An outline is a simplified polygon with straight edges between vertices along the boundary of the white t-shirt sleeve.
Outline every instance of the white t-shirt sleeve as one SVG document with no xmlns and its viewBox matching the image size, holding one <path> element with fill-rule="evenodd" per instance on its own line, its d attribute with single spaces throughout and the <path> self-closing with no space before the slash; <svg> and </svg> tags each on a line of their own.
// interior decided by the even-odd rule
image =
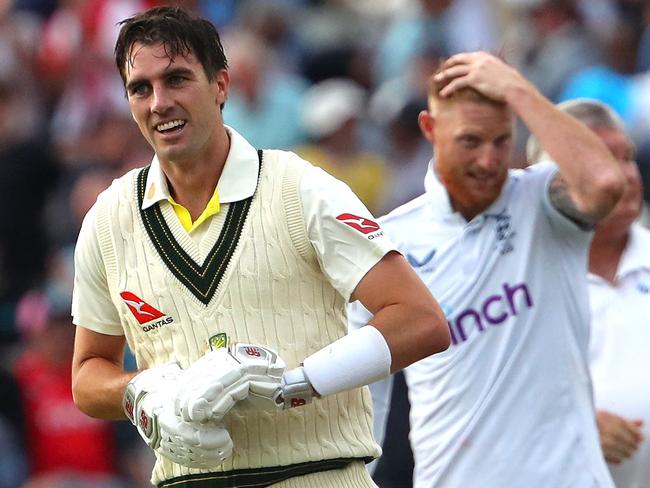
<svg viewBox="0 0 650 488">
<path fill-rule="evenodd" d="M 123 331 L 118 313 L 110 297 L 103 261 L 97 237 L 96 226 L 95 207 L 93 207 L 84 218 L 75 248 L 74 260 L 75 270 L 72 304 L 73 323 L 97 332 L 112 335 L 123 335 Z"/>
<path fill-rule="evenodd" d="M 346 184 L 338 180 L 321 169 L 310 165 L 304 172 L 300 185 L 300 194 L 308 236 L 314 248 L 322 270 L 332 285 L 348 301 L 352 293 L 365 274 L 386 254 L 396 248 L 365 206 Z"/>
<path fill-rule="evenodd" d="M 561 232 L 577 233 L 579 235 L 583 235 L 590 232 L 565 215 L 559 210 L 555 206 L 551 200 L 549 189 L 552 181 L 559 172 L 558 166 L 553 161 L 544 161 L 536 164 L 530 167 L 533 171 L 538 173 L 538 177 L 540 182 L 543 186 L 542 200 L 544 209 L 555 229 Z"/>
</svg>

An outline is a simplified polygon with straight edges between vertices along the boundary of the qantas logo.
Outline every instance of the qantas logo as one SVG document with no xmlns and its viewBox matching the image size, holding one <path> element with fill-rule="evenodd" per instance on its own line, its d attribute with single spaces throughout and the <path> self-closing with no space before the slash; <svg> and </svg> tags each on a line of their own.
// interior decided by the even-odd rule
<svg viewBox="0 0 650 488">
<path fill-rule="evenodd" d="M 120 293 L 121 297 L 140 324 L 143 324 L 164 316 L 166 315 L 148 304 L 132 293 L 127 291 Z"/>
<path fill-rule="evenodd" d="M 369 219 L 352 214 L 348 213 L 344 213 L 336 217 L 336 219 L 349 226 L 366 235 L 376 232 L 380 230 L 380 226 L 375 222 Z"/>
<path fill-rule="evenodd" d="M 172 316 L 167 316 L 132 293 L 126 291 L 120 293 L 120 295 L 127 306 L 142 327 L 144 332 L 148 332 L 173 322 L 174 320 Z"/>
</svg>

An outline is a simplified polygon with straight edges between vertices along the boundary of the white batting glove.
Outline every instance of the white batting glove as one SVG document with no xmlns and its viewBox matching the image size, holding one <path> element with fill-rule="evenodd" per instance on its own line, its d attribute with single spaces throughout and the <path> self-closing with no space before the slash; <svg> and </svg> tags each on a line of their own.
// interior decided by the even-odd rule
<svg viewBox="0 0 650 488">
<path fill-rule="evenodd" d="M 249 393 L 249 383 L 244 365 L 232 355 L 228 349 L 220 348 L 209 352 L 192 364 L 184 371 L 183 380 L 176 395 L 174 406 L 175 413 L 185 421 L 202 422 L 210 420 L 221 420 L 226 414 L 237 402 L 246 398 Z"/>
<path fill-rule="evenodd" d="M 239 343 L 230 347 L 231 353 L 246 366 L 246 370 L 250 383 L 249 397 L 242 404 L 257 409 L 286 409 L 301 406 L 311 402 L 316 394 L 302 367 L 285 372 L 286 364 L 273 349 L 263 346 Z"/>
<path fill-rule="evenodd" d="M 237 343 L 230 346 L 230 353 L 244 366 L 249 385 L 249 396 L 243 403 L 244 407 L 258 409 L 274 409 L 282 405 L 281 392 L 281 381 L 286 365 L 276 352 L 268 347 L 244 343 Z"/>
<path fill-rule="evenodd" d="M 209 468 L 218 466 L 232 454 L 233 445 L 229 434 L 223 425 L 213 422 L 203 424 L 184 422 L 174 411 L 174 397 L 184 373 L 177 363 L 169 363 L 143 371 L 131 380 L 127 386 L 123 401 L 123 406 L 126 414 L 147 444 L 157 452 L 175 462 L 191 468 Z"/>
<path fill-rule="evenodd" d="M 145 370 L 133 378 L 127 385 L 123 399 L 123 408 L 130 421 L 136 426 L 139 433 L 148 445 L 156 450 L 160 443 L 160 435 L 158 423 L 158 415 L 165 407 L 173 408 L 173 396 L 183 369 L 176 363 L 170 363 Z"/>
<path fill-rule="evenodd" d="M 166 409 L 158 418 L 161 440 L 157 451 L 164 456 L 174 462 L 188 467 L 205 469 L 214 468 L 222 464 L 226 459 L 232 455 L 233 445 L 230 435 L 222 423 L 214 421 L 202 423 L 184 421 L 170 409 Z"/>
</svg>

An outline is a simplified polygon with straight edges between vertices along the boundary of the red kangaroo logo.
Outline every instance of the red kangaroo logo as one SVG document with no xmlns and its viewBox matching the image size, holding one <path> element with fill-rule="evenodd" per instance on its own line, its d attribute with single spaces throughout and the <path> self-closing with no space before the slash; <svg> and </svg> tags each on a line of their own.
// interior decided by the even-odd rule
<svg viewBox="0 0 650 488">
<path fill-rule="evenodd" d="M 336 217 L 338 220 L 364 234 L 369 234 L 376 231 L 380 230 L 380 226 L 375 222 L 369 219 L 352 214 L 348 213 L 344 213 Z"/>
<path fill-rule="evenodd" d="M 121 297 L 132 313 L 141 325 L 151 321 L 165 316 L 165 314 L 156 309 L 132 293 L 127 291 L 119 293 Z"/>
</svg>

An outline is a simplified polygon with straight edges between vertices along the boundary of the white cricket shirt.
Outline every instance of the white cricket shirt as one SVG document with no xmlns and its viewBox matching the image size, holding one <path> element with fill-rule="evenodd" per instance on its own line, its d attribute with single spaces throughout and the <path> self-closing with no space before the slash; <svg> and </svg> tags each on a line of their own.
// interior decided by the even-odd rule
<svg viewBox="0 0 650 488">
<path fill-rule="evenodd" d="M 307 232 L 323 271 L 332 285 L 344 298 L 348 299 L 364 275 L 387 253 L 396 248 L 375 222 L 372 215 L 346 184 L 338 180 L 319 168 L 311 166 L 303 173 L 299 190 Z M 109 334 L 118 335 L 123 334 L 118 314 L 108 292 L 101 254 L 96 236 L 94 212 L 92 208 L 84 220 L 75 249 L 75 265 L 76 269 L 72 308 L 73 323 Z M 227 212 L 229 203 L 245 199 L 254 194 L 257 185 L 259 166 L 257 150 L 232 128 L 226 127 L 230 136 L 231 146 L 217 189 L 219 193 L 221 208 L 220 213 Z M 171 205 L 167 199 L 170 194 L 164 174 L 155 156 L 147 179 L 142 207 L 146 208 L 158 202 L 162 205 Z M 216 216 L 211 216 L 189 235 L 200 245 L 205 258 L 214 243 L 203 242 L 211 222 Z"/>
<path fill-rule="evenodd" d="M 557 168 L 548 161 L 523 170 L 511 170 L 499 199 L 469 223 L 451 208 L 447 192 L 430 169 L 426 180 L 427 192 L 381 219 L 382 225 L 435 296 L 446 315 L 452 339 L 450 348 L 411 365 L 405 371 L 411 406 L 411 442 L 415 458 L 414 487 L 419 488 L 520 488 L 561 488 L 612 487 L 612 483 L 601 453 L 595 420 L 587 359 L 589 316 L 586 280 L 587 256 L 591 233 L 581 230 L 552 206 L 548 197 L 548 185 Z M 351 318 L 356 327 L 368 320 L 357 303 L 351 307 Z"/>
<path fill-rule="evenodd" d="M 616 284 L 612 285 L 601 277 L 592 274 L 588 275 L 592 320 L 590 348 L 590 362 L 596 408 L 606 410 L 629 419 L 642 419 L 645 440 L 633 456 L 618 465 L 608 465 L 617 488 L 646 488 L 650 486 L 650 231 L 637 224 L 632 224 L 629 240 L 616 273 Z"/>
</svg>

